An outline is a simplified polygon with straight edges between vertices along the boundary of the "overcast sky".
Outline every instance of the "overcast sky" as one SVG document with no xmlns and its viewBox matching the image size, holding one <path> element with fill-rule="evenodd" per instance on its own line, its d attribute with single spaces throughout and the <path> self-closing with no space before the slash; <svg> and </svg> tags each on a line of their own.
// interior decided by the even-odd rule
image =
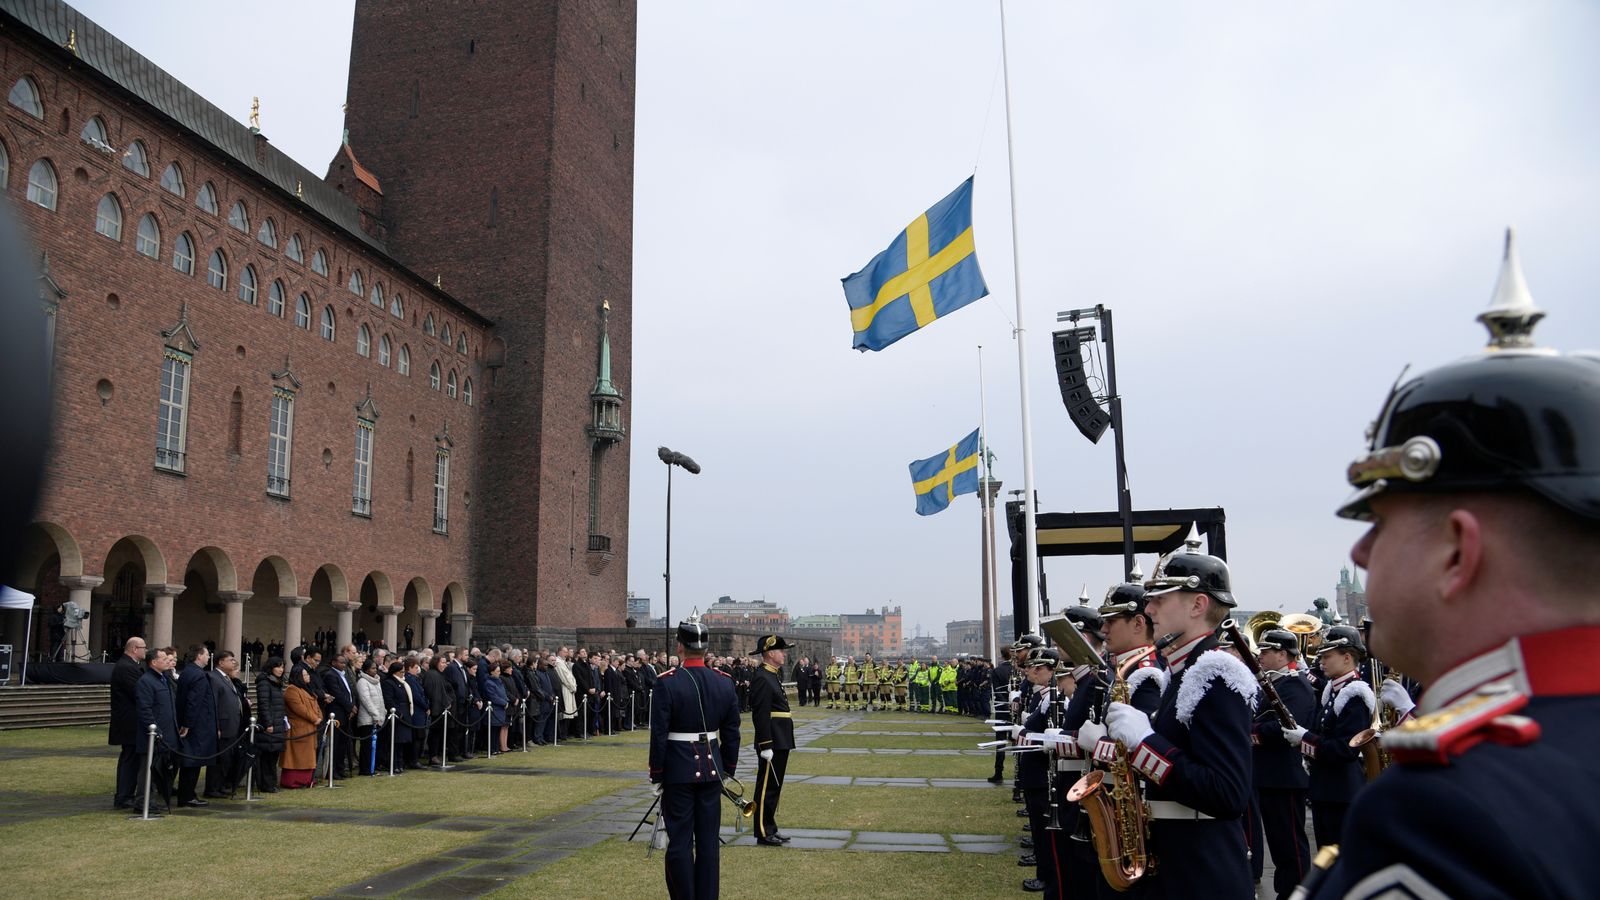
<svg viewBox="0 0 1600 900">
<path fill-rule="evenodd" d="M 1359 527 L 1331 515 L 1347 491 L 1342 474 L 1401 365 L 1431 366 L 1478 350 L 1485 332 L 1473 320 L 1493 292 L 1504 227 L 1516 224 L 1529 287 L 1549 316 L 1540 336 L 1562 350 L 1600 347 L 1600 55 L 1600 7 L 1585 2 L 1103 3 L 1014 1 L 1008 6 L 1017 215 L 1037 486 L 1043 511 L 1115 509 L 1112 436 L 1091 446 L 1065 417 L 1049 351 L 1056 310 L 1105 304 L 1114 309 L 1132 491 L 1136 508 L 1224 506 L 1235 589 L 1243 607 L 1300 610 L 1332 591 Z M 978 345 L 984 346 L 990 440 L 1006 490 L 1022 486 L 1015 296 L 998 6 L 993 2 L 644 2 L 640 3 L 638 57 L 630 587 L 662 609 L 664 444 L 697 458 L 705 473 L 674 479 L 674 617 L 721 594 L 778 601 L 796 615 L 903 605 L 908 633 L 979 615 L 979 511 L 970 495 L 935 517 L 918 518 L 906 464 L 945 449 L 978 424 Z M 274 144 L 320 173 L 339 143 L 352 15 L 351 0 L 206 5 L 83 0 L 83 11 L 241 121 L 259 94 L 263 128 Z M 883 249 L 908 222 L 974 172 L 976 248 L 992 295 L 879 353 L 856 354 L 839 280 Z M 1119 561 L 1058 559 L 1047 564 L 1053 601 L 1070 604 L 1085 581 L 1096 598 L 1119 576 Z"/>
</svg>

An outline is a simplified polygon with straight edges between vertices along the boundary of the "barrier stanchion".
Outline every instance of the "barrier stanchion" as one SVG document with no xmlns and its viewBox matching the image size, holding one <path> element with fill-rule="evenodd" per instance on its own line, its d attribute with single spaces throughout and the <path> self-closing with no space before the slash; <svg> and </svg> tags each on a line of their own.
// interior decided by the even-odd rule
<svg viewBox="0 0 1600 900">
<path fill-rule="evenodd" d="M 521 720 L 522 752 L 528 752 L 529 748 L 527 738 L 527 710 L 525 702 L 520 717 Z"/>
<path fill-rule="evenodd" d="M 607 733 L 608 736 L 613 736 L 613 725 L 614 717 L 612 713 L 612 697 L 608 694 L 606 698 L 606 707 L 605 714 Z"/>
<path fill-rule="evenodd" d="M 630 694 L 630 706 L 629 731 L 635 731 L 637 723 L 637 694 Z"/>
<path fill-rule="evenodd" d="M 562 728 L 564 721 L 562 715 L 564 712 L 564 705 L 558 692 L 556 702 L 553 708 L 552 715 L 555 720 L 553 731 L 552 746 L 559 747 L 559 734 Z"/>
<path fill-rule="evenodd" d="M 343 787 L 334 783 L 335 761 L 334 753 L 336 720 L 330 716 L 327 725 L 327 735 L 325 741 L 325 745 L 327 752 L 327 785 L 329 789 Z"/>
<path fill-rule="evenodd" d="M 486 759 L 493 759 L 493 742 L 492 705 L 486 709 L 484 718 L 486 739 Z"/>
<path fill-rule="evenodd" d="M 256 716 L 252 713 L 249 729 L 249 735 L 250 747 L 254 754 L 253 760 L 247 771 L 246 783 L 247 787 L 245 802 L 259 802 L 260 798 L 253 796 L 253 784 L 259 763 L 259 749 L 256 745 L 255 736 L 258 725 Z"/>
<path fill-rule="evenodd" d="M 387 776 L 392 777 L 395 775 L 395 754 L 396 734 L 397 730 L 395 723 L 397 718 L 395 708 L 389 708 L 387 719 L 390 730 L 390 744 Z"/>
<path fill-rule="evenodd" d="M 581 700 L 581 709 L 580 730 L 581 740 L 586 741 L 589 739 L 588 698 L 587 693 Z"/>
<path fill-rule="evenodd" d="M 153 786 L 153 769 L 155 761 L 154 753 L 157 736 L 157 727 L 154 723 L 148 727 L 148 739 L 146 759 L 144 793 L 142 814 L 128 817 L 133 820 L 148 821 L 161 818 L 159 814 L 153 818 L 150 813 L 150 797 Z"/>
<path fill-rule="evenodd" d="M 455 767 L 448 764 L 449 750 L 449 721 L 450 711 L 447 707 L 442 713 L 441 720 L 440 761 L 439 770 L 443 772 Z"/>
</svg>

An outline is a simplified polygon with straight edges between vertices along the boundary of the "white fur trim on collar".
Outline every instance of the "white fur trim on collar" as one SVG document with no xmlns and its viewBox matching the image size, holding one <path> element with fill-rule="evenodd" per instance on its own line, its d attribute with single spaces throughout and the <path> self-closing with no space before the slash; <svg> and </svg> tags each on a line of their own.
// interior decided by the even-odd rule
<svg viewBox="0 0 1600 900">
<path fill-rule="evenodd" d="M 1127 680 L 1130 696 L 1137 691 L 1144 681 L 1153 679 L 1157 682 L 1158 694 L 1164 694 L 1170 682 L 1170 675 L 1166 670 L 1153 666 L 1137 669 L 1128 676 Z"/>
<path fill-rule="evenodd" d="M 1333 700 L 1333 708 L 1335 716 L 1340 715 L 1352 697 L 1358 698 L 1366 705 L 1369 715 L 1375 710 L 1376 706 L 1374 695 L 1370 686 L 1364 681 L 1357 679 L 1347 684 L 1341 688 Z"/>
<path fill-rule="evenodd" d="M 1191 724 L 1195 710 L 1210 689 L 1212 682 L 1219 678 L 1224 685 L 1238 694 L 1254 709 L 1260 689 L 1256 678 L 1241 661 L 1221 650 L 1213 649 L 1204 653 L 1185 670 L 1177 699 L 1176 713 L 1179 721 L 1186 726 Z"/>
</svg>

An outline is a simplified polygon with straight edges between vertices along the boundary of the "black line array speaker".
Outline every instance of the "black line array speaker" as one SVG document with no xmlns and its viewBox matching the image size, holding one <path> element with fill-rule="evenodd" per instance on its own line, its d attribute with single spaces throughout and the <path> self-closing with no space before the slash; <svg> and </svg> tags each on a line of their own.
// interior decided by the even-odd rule
<svg viewBox="0 0 1600 900">
<path fill-rule="evenodd" d="M 1059 331 L 1053 333 L 1053 345 L 1056 369 L 1063 401 L 1071 419 L 1083 436 L 1096 444 L 1110 424 L 1110 415 L 1095 398 L 1086 377 L 1082 350 L 1084 343 L 1096 340 L 1094 327 L 1081 327 Z"/>
</svg>

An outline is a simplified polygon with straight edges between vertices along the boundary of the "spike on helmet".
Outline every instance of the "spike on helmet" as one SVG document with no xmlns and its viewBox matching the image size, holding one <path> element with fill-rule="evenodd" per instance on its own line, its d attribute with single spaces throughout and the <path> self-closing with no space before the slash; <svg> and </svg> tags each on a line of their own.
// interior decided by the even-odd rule
<svg viewBox="0 0 1600 900">
<path fill-rule="evenodd" d="M 698 615 L 692 615 L 678 624 L 676 635 L 677 642 L 689 650 L 704 650 L 708 648 L 709 640 L 709 630 L 701 623 Z"/>
<path fill-rule="evenodd" d="M 1175 552 L 1161 561 L 1152 577 L 1145 582 L 1146 597 L 1151 598 L 1176 591 L 1186 591 L 1206 594 L 1221 604 L 1230 608 L 1236 606 L 1236 601 L 1231 592 L 1231 576 L 1226 562 L 1217 557 L 1197 552 L 1192 548 L 1186 552 Z"/>
</svg>

